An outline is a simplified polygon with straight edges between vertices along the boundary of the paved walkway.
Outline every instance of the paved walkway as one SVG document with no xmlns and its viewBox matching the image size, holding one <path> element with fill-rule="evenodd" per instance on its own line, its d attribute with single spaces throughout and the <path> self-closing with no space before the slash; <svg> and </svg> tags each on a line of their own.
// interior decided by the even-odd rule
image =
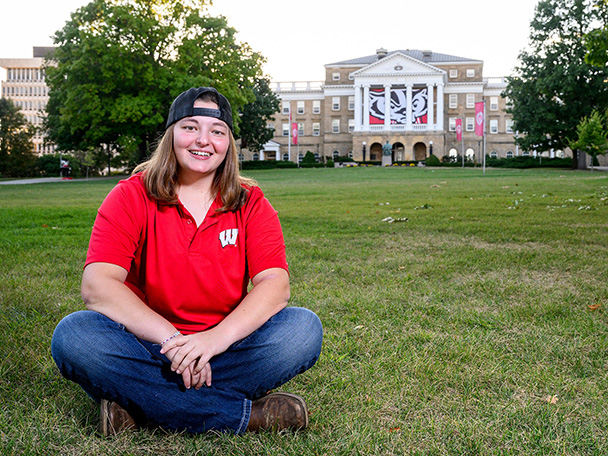
<svg viewBox="0 0 608 456">
<path fill-rule="evenodd" d="M 6 185 L 29 184 L 50 183 L 53 182 L 68 182 L 85 181 L 87 178 L 71 179 L 64 179 L 60 177 L 48 177 L 46 178 L 38 178 L 20 179 L 0 181 L 0 185 Z M 92 177 L 87 180 L 112 179 L 120 176 L 114 176 L 110 177 Z M 127 176 L 123 176 L 124 179 Z"/>
<path fill-rule="evenodd" d="M 61 177 L 37 177 L 32 179 L 17 179 L 10 181 L 0 181 L 0 185 L 6 185 L 27 184 L 45 184 L 48 182 L 71 182 L 75 179 L 64 179 Z"/>
<path fill-rule="evenodd" d="M 42 183 L 55 182 L 63 182 L 64 180 L 59 177 L 51 177 L 47 178 L 42 178 L 20 179 L 14 180 L 0 181 L 0 185 L 28 184 Z M 65 182 L 69 182 L 72 180 L 66 179 Z"/>
</svg>

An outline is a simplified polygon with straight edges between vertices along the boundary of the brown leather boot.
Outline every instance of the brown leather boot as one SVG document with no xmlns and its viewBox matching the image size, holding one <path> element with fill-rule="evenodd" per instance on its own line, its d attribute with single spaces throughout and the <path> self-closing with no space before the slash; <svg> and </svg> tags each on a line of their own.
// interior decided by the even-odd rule
<svg viewBox="0 0 608 456">
<path fill-rule="evenodd" d="M 270 429 L 280 431 L 287 429 L 294 430 L 304 430 L 308 425 L 308 412 L 305 401 L 302 397 L 292 394 L 280 392 L 268 394 L 268 395 L 252 402 L 251 415 L 247 430 L 253 432 Z"/>
<path fill-rule="evenodd" d="M 98 430 L 100 434 L 106 437 L 125 430 L 132 430 L 137 429 L 137 425 L 129 413 L 117 403 L 103 399 L 102 398 L 100 405 L 100 421 Z"/>
</svg>

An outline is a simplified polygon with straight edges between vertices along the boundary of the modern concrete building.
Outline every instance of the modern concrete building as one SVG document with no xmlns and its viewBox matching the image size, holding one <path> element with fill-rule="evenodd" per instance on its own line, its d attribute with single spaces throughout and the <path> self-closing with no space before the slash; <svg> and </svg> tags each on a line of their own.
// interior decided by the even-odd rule
<svg viewBox="0 0 608 456">
<path fill-rule="evenodd" d="M 520 154 L 515 144 L 511 117 L 505 111 L 507 101 L 500 95 L 506 86 L 505 78 L 486 78 L 483 74 L 483 61 L 420 50 L 405 50 L 389 51 L 379 48 L 375 54 L 325 65 L 325 82 L 280 82 L 272 87 L 281 100 L 281 110 L 275 116 L 275 122 L 268 127 L 275 129 L 275 137 L 267 144 L 263 153 L 254 155 L 244 150 L 242 160 L 296 160 L 309 151 L 322 160 L 348 155 L 357 161 L 399 162 L 424 160 L 432 153 L 439 157 L 463 155 L 478 160 L 482 159 L 483 139 L 475 134 L 475 103 L 485 101 L 486 117 L 486 154 L 497 157 L 512 157 Z M 298 145 L 288 145 L 291 135 L 289 117 L 290 111 L 292 122 L 297 124 Z M 457 141 L 456 127 L 457 119 L 462 119 L 463 141 Z M 382 152 L 388 140 L 391 154 Z"/>
<path fill-rule="evenodd" d="M 45 82 L 43 67 L 44 58 L 53 51 L 54 47 L 33 47 L 33 58 L 0 59 L 0 67 L 6 70 L 6 79 L 1 81 L 1 96 L 10 99 L 19 107 L 26 120 L 37 127 L 41 127 L 46 114 L 45 110 L 49 99 L 48 95 L 49 90 Z M 56 147 L 51 144 L 45 144 L 44 135 L 39 131 L 33 138 L 36 154 L 54 153 Z"/>
</svg>

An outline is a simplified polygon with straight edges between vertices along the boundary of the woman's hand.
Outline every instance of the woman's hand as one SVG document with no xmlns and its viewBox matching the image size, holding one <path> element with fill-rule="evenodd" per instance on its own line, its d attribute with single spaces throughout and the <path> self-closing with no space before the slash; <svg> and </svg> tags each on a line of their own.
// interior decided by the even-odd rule
<svg viewBox="0 0 608 456">
<path fill-rule="evenodd" d="M 184 386 L 188 389 L 192 387 L 198 390 L 204 385 L 211 386 L 211 381 L 212 377 L 211 372 L 211 367 L 209 363 L 207 363 L 195 373 L 195 370 L 200 360 L 194 360 L 196 361 L 187 366 L 181 371 L 177 373 L 182 375 Z M 179 350 L 177 346 L 173 347 L 168 347 L 168 341 L 161 351 L 173 363 Z M 172 367 L 172 370 L 176 371 L 177 370 Z"/>
<path fill-rule="evenodd" d="M 208 361 L 214 356 L 228 349 L 221 343 L 221 339 L 212 329 L 207 331 L 189 335 L 177 337 L 168 341 L 161 349 L 161 353 L 166 355 L 172 362 L 171 369 L 182 376 L 186 375 L 188 369 L 193 380 L 197 384 L 211 386 L 211 368 Z"/>
<path fill-rule="evenodd" d="M 286 270 L 279 268 L 271 268 L 258 273 L 252 280 L 253 288 L 237 307 L 215 327 L 199 333 L 183 336 L 179 336 L 169 340 L 161 349 L 161 353 L 165 354 L 172 350 L 177 350 L 169 357 L 172 362 L 171 369 L 179 374 L 184 374 L 187 368 L 191 368 L 191 374 L 195 376 L 199 374 L 203 374 L 205 384 L 210 385 L 211 381 L 211 369 L 208 362 L 212 357 L 224 352 L 234 343 L 248 336 L 256 330 L 275 314 L 285 307 L 289 298 L 289 277 Z"/>
</svg>

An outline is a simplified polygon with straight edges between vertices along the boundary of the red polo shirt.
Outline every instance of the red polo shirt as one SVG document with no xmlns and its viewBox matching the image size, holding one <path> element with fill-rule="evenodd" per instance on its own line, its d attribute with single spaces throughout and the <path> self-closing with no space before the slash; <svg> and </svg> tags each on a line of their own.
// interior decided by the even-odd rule
<svg viewBox="0 0 608 456">
<path fill-rule="evenodd" d="M 216 325 L 236 307 L 246 295 L 250 278 L 267 269 L 276 267 L 288 270 L 282 232 L 277 214 L 258 187 L 250 188 L 246 204 L 237 212 L 215 213 L 222 204 L 219 194 L 203 222 L 197 229 L 195 220 L 183 205 L 162 203 L 148 196 L 140 174 L 118 183 L 101 205 L 94 225 L 85 264 L 97 262 L 113 263 L 129 271 L 125 283 L 148 305 L 185 333 L 199 332 Z"/>
</svg>

